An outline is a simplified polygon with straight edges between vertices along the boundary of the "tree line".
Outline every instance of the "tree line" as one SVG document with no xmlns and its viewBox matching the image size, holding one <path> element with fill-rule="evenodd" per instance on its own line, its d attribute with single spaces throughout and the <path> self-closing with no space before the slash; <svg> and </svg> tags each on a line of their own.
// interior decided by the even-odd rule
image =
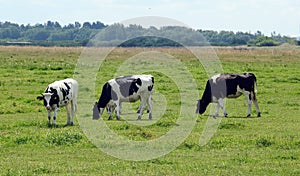
<svg viewBox="0 0 300 176">
<path fill-rule="evenodd" d="M 296 44 L 296 39 L 280 35 L 273 32 L 270 37 L 266 36 L 259 31 L 253 34 L 249 32 L 216 31 L 210 30 L 195 30 L 190 28 L 175 26 L 171 26 L 158 28 L 154 27 L 144 28 L 142 26 L 134 25 L 125 26 L 121 24 L 106 25 L 98 21 L 92 23 L 88 22 L 81 23 L 77 22 L 63 26 L 56 22 L 49 21 L 43 24 L 27 25 L 8 22 L 0 22 L 0 45 L 28 45 L 51 46 L 111 46 L 134 47 L 180 46 L 203 46 L 207 45 L 220 46 L 235 46 L 239 45 L 258 46 L 275 46 L 284 43 Z"/>
</svg>

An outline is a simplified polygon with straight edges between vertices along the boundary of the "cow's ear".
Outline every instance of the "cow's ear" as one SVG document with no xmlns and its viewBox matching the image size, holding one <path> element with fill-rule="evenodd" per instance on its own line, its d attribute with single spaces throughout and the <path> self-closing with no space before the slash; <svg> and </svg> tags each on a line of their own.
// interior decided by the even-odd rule
<svg viewBox="0 0 300 176">
<path fill-rule="evenodd" d="M 43 100 L 44 98 L 44 96 L 42 95 L 38 96 L 37 97 L 38 100 Z"/>
</svg>

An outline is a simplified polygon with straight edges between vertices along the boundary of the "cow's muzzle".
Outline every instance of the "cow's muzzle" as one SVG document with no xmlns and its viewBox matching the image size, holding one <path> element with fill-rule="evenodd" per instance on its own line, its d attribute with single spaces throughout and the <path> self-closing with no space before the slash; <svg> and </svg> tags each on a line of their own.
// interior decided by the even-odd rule
<svg viewBox="0 0 300 176">
<path fill-rule="evenodd" d="M 100 111 L 98 107 L 97 102 L 94 104 L 93 111 L 93 120 L 98 120 L 100 117 Z"/>
</svg>

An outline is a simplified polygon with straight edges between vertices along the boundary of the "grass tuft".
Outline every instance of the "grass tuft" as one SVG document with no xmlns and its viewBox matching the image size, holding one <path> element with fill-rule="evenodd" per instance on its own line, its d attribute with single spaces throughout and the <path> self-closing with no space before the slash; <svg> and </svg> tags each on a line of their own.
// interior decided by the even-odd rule
<svg viewBox="0 0 300 176">
<path fill-rule="evenodd" d="M 259 147 L 268 147 L 274 144 L 274 142 L 273 142 L 269 139 L 264 138 L 260 138 L 256 140 L 256 146 Z"/>
</svg>

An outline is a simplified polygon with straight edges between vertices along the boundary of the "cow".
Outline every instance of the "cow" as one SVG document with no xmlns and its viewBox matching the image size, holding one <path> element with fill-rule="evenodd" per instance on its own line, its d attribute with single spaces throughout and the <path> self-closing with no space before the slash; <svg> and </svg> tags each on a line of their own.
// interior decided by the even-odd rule
<svg viewBox="0 0 300 176">
<path fill-rule="evenodd" d="M 256 81 L 256 76 L 252 73 L 245 73 L 241 74 L 219 74 L 212 77 L 207 81 L 205 89 L 201 99 L 198 100 L 196 112 L 202 114 L 206 111 L 207 106 L 211 103 L 217 103 L 217 107 L 215 115 L 213 117 L 217 117 L 219 113 L 219 108 L 221 107 L 226 118 L 228 115 L 226 111 L 225 106 L 223 99 L 226 98 L 237 98 L 244 94 L 246 98 L 248 106 L 248 112 L 247 117 L 251 117 L 251 112 L 252 100 L 256 108 L 257 113 L 257 117 L 261 117 L 261 113 L 258 104 L 255 92 L 255 86 L 257 86 Z"/>
<path fill-rule="evenodd" d="M 105 83 L 102 89 L 102 92 L 100 96 L 99 101 L 94 104 L 93 113 L 93 119 L 99 119 L 101 116 L 105 108 L 109 109 L 108 112 L 110 115 L 108 120 L 112 120 L 112 114 L 115 108 L 116 110 L 116 116 L 117 120 L 120 120 L 120 111 L 122 102 L 135 102 L 140 99 L 140 105 L 138 110 L 138 114 L 139 114 L 137 119 L 140 120 L 142 117 L 143 112 L 147 104 L 148 105 L 149 119 L 152 119 L 152 104 L 153 106 L 152 98 L 152 94 L 154 83 L 154 77 L 151 75 L 132 75 L 130 76 L 123 76 L 112 79 Z"/>
<path fill-rule="evenodd" d="M 54 111 L 53 116 L 53 126 L 56 127 L 56 123 L 57 113 L 60 107 L 66 106 L 67 114 L 67 125 L 73 125 L 74 123 L 74 116 L 77 108 L 77 104 L 78 84 L 76 80 L 69 78 L 66 79 L 57 81 L 56 81 L 48 85 L 45 91 L 41 96 L 37 96 L 38 101 L 39 100 L 43 100 L 44 101 L 44 105 L 46 109 L 48 112 L 48 124 L 51 125 L 51 112 Z"/>
</svg>

